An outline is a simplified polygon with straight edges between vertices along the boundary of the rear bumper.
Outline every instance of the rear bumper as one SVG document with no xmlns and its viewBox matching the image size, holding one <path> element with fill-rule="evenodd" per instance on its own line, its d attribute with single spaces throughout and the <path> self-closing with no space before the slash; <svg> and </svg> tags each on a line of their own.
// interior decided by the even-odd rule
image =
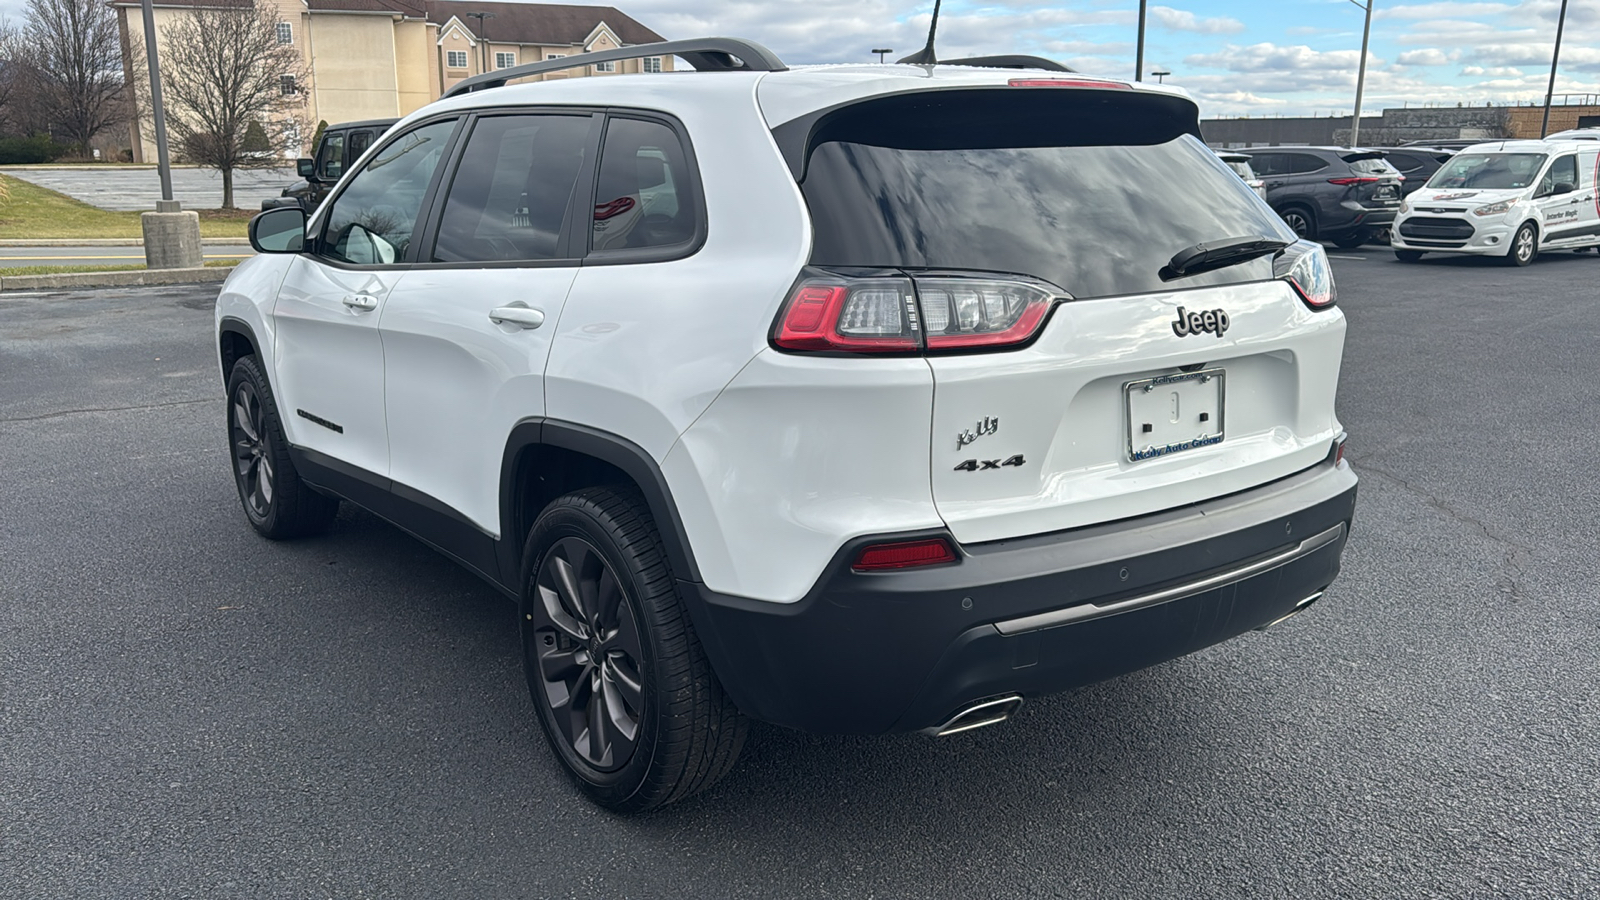
<svg viewBox="0 0 1600 900">
<path fill-rule="evenodd" d="M 881 536 L 850 543 L 834 558 L 808 596 L 796 604 L 776 604 L 718 595 L 695 583 L 681 583 L 696 629 L 725 689 L 745 713 L 766 721 L 814 732 L 871 734 L 932 728 L 972 702 L 1013 693 L 1034 696 L 1063 691 L 1169 660 L 1289 616 L 1320 595 L 1336 576 L 1354 510 L 1357 479 L 1348 464 L 1327 462 L 1269 485 L 1178 510 L 1063 533 L 963 547 L 962 560 L 947 566 L 888 573 L 855 573 L 848 567 L 862 544 L 884 540 Z"/>
</svg>

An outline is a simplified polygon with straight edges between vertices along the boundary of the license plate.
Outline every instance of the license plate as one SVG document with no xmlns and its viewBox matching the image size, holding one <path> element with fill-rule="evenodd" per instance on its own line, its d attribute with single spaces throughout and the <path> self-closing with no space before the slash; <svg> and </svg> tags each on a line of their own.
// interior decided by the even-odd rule
<svg viewBox="0 0 1600 900">
<path fill-rule="evenodd" d="M 1125 384 L 1128 436 L 1127 448 L 1130 461 L 1137 462 L 1221 443 L 1224 434 L 1225 372 L 1221 368 L 1167 375 Z"/>
<path fill-rule="evenodd" d="M 1374 199 L 1394 199 L 1397 195 L 1397 188 L 1390 186 L 1385 186 L 1377 189 L 1374 194 Z"/>
</svg>

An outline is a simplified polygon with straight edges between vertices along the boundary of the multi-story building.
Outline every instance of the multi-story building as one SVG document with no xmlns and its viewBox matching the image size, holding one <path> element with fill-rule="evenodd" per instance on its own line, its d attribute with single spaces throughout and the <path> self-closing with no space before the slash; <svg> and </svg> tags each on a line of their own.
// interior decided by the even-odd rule
<svg viewBox="0 0 1600 900">
<path fill-rule="evenodd" d="M 541 60 L 661 41 L 660 35 L 614 7 L 461 0 L 252 0 L 270 5 L 278 12 L 277 40 L 296 45 L 303 55 L 307 84 L 285 79 L 284 90 L 303 94 L 309 119 L 331 123 L 403 116 L 440 97 L 445 90 L 471 75 Z M 641 59 L 569 69 L 538 78 L 560 78 L 672 70 L 671 57 Z M 129 47 L 144 45 L 143 21 L 137 0 L 114 0 L 121 26 L 128 79 L 144 78 L 144 72 L 135 72 Z M 155 158 L 155 147 L 149 110 L 141 107 L 129 127 L 135 161 Z M 163 26 L 209 0 L 155 0 L 153 11 L 159 50 Z M 239 0 L 211 0 L 219 7 Z"/>
</svg>

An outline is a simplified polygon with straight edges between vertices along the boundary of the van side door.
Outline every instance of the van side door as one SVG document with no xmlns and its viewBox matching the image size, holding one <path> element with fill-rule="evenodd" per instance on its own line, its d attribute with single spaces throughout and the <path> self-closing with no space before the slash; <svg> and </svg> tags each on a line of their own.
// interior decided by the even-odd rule
<svg viewBox="0 0 1600 900">
<path fill-rule="evenodd" d="M 1539 183 L 1534 200 L 1542 222 L 1542 244 L 1562 244 L 1588 237 L 1588 217 L 1584 214 L 1593 207 L 1593 185 L 1589 184 L 1586 191 L 1580 177 L 1577 153 L 1567 153 L 1557 157 L 1549 166 Z"/>
</svg>

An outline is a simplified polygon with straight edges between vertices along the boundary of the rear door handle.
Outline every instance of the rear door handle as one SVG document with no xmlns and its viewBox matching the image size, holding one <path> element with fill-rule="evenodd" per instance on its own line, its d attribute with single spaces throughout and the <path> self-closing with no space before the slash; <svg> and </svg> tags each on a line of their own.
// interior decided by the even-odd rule
<svg viewBox="0 0 1600 900">
<path fill-rule="evenodd" d="M 342 301 L 345 306 L 355 311 L 371 311 L 377 308 L 378 304 L 377 298 L 367 294 L 354 294 L 345 296 Z"/>
<path fill-rule="evenodd" d="M 517 327 L 521 329 L 536 329 L 542 325 L 546 315 L 540 310 L 522 306 L 508 306 L 492 309 L 488 315 L 490 321 L 498 325 L 508 325 Z"/>
</svg>

